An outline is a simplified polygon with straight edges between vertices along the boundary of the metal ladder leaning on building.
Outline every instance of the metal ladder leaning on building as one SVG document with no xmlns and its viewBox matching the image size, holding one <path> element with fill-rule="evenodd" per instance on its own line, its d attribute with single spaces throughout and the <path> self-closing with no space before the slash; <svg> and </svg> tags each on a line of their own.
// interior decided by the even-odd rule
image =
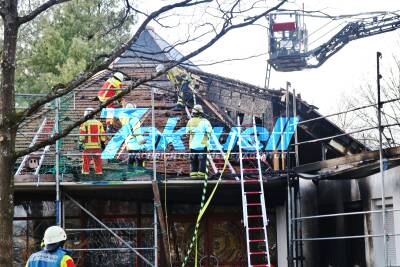
<svg viewBox="0 0 400 267">
<path fill-rule="evenodd" d="M 38 175 L 41 167 L 44 161 L 44 159 L 50 148 L 50 145 L 47 146 L 33 153 L 25 155 L 22 160 L 15 174 L 15 175 L 28 174 Z M 31 142 L 29 147 L 31 147 L 38 143 L 45 140 L 51 136 L 54 132 L 54 126 L 55 122 L 53 119 L 49 119 L 45 117 L 42 122 Z M 31 169 L 27 166 L 30 159 L 35 158 L 33 157 L 38 157 L 38 162 Z"/>
<path fill-rule="evenodd" d="M 243 140 L 241 132 L 240 117 L 237 118 L 238 128 L 237 126 L 238 134 L 240 170 L 240 175 L 242 200 L 243 214 L 243 219 L 246 235 L 247 257 L 247 266 L 252 267 L 270 267 L 270 258 L 267 232 L 268 220 L 266 210 L 264 194 L 260 155 L 259 150 L 259 141 L 257 136 L 257 132 L 254 115 L 253 118 L 253 126 L 254 142 L 248 142 L 251 146 L 243 146 Z M 256 160 L 257 164 L 257 168 L 244 168 L 244 160 Z M 248 149 L 254 149 L 256 153 L 256 157 L 243 156 L 243 148 Z M 257 174 L 257 179 L 251 177 L 246 173 Z"/>
</svg>

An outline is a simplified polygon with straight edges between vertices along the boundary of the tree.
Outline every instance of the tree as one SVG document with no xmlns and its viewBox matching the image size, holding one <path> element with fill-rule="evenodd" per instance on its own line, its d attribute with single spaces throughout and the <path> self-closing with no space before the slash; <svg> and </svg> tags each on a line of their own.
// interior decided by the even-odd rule
<svg viewBox="0 0 400 267">
<path fill-rule="evenodd" d="M 379 149 L 379 133 L 377 128 L 378 124 L 377 113 L 377 90 L 376 86 L 368 81 L 364 84 L 360 85 L 360 88 L 351 95 L 343 95 L 339 105 L 341 114 L 334 118 L 334 122 L 348 133 L 354 132 L 353 137 L 360 141 L 368 147 L 374 149 Z M 381 111 L 382 124 L 384 127 L 382 134 L 382 143 L 384 148 L 396 146 L 400 145 L 400 132 L 397 130 L 400 123 L 399 111 L 400 113 L 400 62 L 395 58 L 396 66 L 384 77 L 381 87 L 381 100 L 385 103 Z"/>
<path fill-rule="evenodd" d="M 181 13 L 183 9 L 200 8 L 202 13 L 192 12 L 198 20 L 187 25 L 191 27 L 181 41 L 176 42 L 173 46 L 180 46 L 192 42 L 196 44 L 183 58 L 173 62 L 165 62 L 167 67 L 164 72 L 177 65 L 199 54 L 214 44 L 226 34 L 235 29 L 251 25 L 263 18 L 270 12 L 277 9 L 284 4 L 286 0 L 274 2 L 272 7 L 268 7 L 264 1 L 256 0 L 231 0 L 227 1 L 201 0 L 187 0 L 173 1 L 148 14 L 131 5 L 129 0 L 124 1 L 126 12 L 133 11 L 143 16 L 143 20 L 133 35 L 127 42 L 108 53 L 100 53 L 91 55 L 91 60 L 85 63 L 82 71 L 70 80 L 66 81 L 59 77 L 57 83 L 51 89 L 47 90 L 47 95 L 35 101 L 24 110 L 17 112 L 15 108 L 16 76 L 16 66 L 20 63 L 17 59 L 18 35 L 23 27 L 40 20 L 41 15 L 53 12 L 54 16 L 58 16 L 56 9 L 63 6 L 65 2 L 76 2 L 71 0 L 21 1 L 20 3 L 16 0 L 1 0 L 0 5 L 0 13 L 3 25 L 3 42 L 1 58 L 0 113 L 0 252 L 0 267 L 7 267 L 12 266 L 12 238 L 14 165 L 17 158 L 30 153 L 49 144 L 53 144 L 57 140 L 67 135 L 76 127 L 86 120 L 92 117 L 108 104 L 129 93 L 137 87 L 163 74 L 162 72 L 132 81 L 128 88 L 101 105 L 90 114 L 72 124 L 61 132 L 40 143 L 20 151 L 15 151 L 15 138 L 18 127 L 28 118 L 35 113 L 48 102 L 67 94 L 98 72 L 105 69 L 110 69 L 110 64 L 136 41 L 141 33 L 149 23 L 153 21 L 164 27 L 172 27 L 165 22 L 172 16 L 174 12 Z M 107 25 L 110 29 L 115 25 Z M 63 41 L 62 37 L 57 40 Z"/>
<path fill-rule="evenodd" d="M 84 1 L 80 0 L 67 3 L 56 9 L 48 10 L 44 16 L 39 17 L 36 21 L 21 29 L 18 47 L 17 53 L 16 90 L 21 93 L 27 92 L 31 93 L 44 92 L 57 83 L 67 82 L 83 70 L 93 56 L 100 53 L 108 53 L 114 48 L 119 46 L 130 38 L 130 30 L 135 20 L 134 14 L 126 9 L 122 1 L 100 0 Z"/>
</svg>

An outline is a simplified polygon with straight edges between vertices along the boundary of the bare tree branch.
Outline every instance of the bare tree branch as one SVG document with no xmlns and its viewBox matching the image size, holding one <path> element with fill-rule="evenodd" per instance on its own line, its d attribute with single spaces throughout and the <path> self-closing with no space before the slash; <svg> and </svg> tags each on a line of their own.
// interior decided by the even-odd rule
<svg viewBox="0 0 400 267">
<path fill-rule="evenodd" d="M 129 0 L 126 0 L 125 5 L 126 3 L 126 8 L 123 16 L 119 19 L 117 23 L 108 29 L 107 31 L 100 35 L 100 37 L 105 36 L 112 32 L 112 31 L 117 29 L 123 26 L 123 25 L 126 21 L 129 15 L 131 10 L 133 10 L 131 4 L 130 6 Z"/>
<path fill-rule="evenodd" d="M 21 157 L 53 143 L 58 140 L 66 136 L 75 128 L 87 120 L 91 118 L 101 110 L 116 100 L 117 100 L 126 95 L 139 86 L 151 81 L 165 73 L 172 68 L 182 63 L 199 54 L 214 44 L 226 34 L 232 30 L 250 25 L 266 15 L 270 12 L 276 10 L 286 2 L 286 0 L 262 13 L 249 19 L 243 23 L 233 24 L 231 22 L 232 17 L 227 16 L 223 27 L 216 36 L 212 38 L 205 44 L 199 48 L 178 60 L 170 63 L 163 71 L 135 81 L 119 94 L 109 99 L 105 102 L 101 104 L 92 112 L 86 116 L 65 128 L 61 133 L 57 134 L 46 140 L 34 145 L 32 147 L 15 152 L 15 158 Z M 134 42 L 135 42 L 150 20 L 162 13 L 168 10 L 190 3 L 191 1 L 187 0 L 173 5 L 163 7 L 157 11 L 148 16 L 134 36 L 127 44 L 117 49 L 109 59 L 104 63 L 97 67 L 93 70 L 82 75 L 75 80 L 71 81 L 66 87 L 60 90 L 54 90 L 48 95 L 42 99 L 36 102 L 29 108 L 23 112 L 23 120 L 37 111 L 42 105 L 68 93 L 78 86 L 84 83 L 89 78 L 99 71 L 106 69 L 109 64 L 128 47 Z M 198 1 L 196 3 L 210 2 L 208 0 Z"/>
<path fill-rule="evenodd" d="M 50 0 L 46 2 L 38 7 L 27 15 L 23 16 L 18 18 L 18 24 L 21 25 L 30 21 L 36 18 L 36 17 L 50 8 L 55 5 L 70 1 L 71 0 Z"/>
<path fill-rule="evenodd" d="M 164 13 L 179 7 L 192 6 L 195 4 L 203 3 L 213 1 L 211 0 L 194 1 L 192 0 L 185 0 L 173 4 L 164 6 L 157 10 L 153 12 L 145 19 L 131 39 L 125 44 L 115 49 L 111 52 L 109 57 L 104 62 L 100 64 L 96 64 L 95 60 L 90 63 L 84 71 L 73 80 L 64 85 L 60 88 L 53 87 L 49 94 L 42 98 L 32 103 L 30 107 L 23 111 L 18 113 L 16 120 L 19 126 L 26 118 L 30 116 L 36 112 L 45 104 L 59 97 L 64 96 L 83 83 L 95 74 L 103 70 L 107 69 L 112 62 L 118 57 L 137 40 L 148 24 L 151 21 L 155 18 Z"/>
</svg>

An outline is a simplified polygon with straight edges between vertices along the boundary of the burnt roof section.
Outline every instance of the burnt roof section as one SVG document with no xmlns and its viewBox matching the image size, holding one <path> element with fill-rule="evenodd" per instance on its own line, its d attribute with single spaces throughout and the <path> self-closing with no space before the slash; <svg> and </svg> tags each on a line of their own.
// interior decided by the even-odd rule
<svg viewBox="0 0 400 267">
<path fill-rule="evenodd" d="M 152 29 L 148 26 L 141 34 L 138 39 L 114 64 L 115 67 L 127 67 L 139 64 L 155 65 L 161 62 L 167 62 L 179 60 L 184 57 L 175 47 L 167 42 Z M 196 65 L 189 61 L 185 61 L 182 65 L 191 72 L 200 76 L 209 83 L 209 89 L 212 89 L 211 82 L 216 81 L 231 85 L 231 90 L 241 93 L 248 94 L 258 98 L 272 100 L 279 105 L 283 105 L 280 100 L 286 91 L 278 90 L 269 90 L 244 82 L 201 71 Z M 325 118 L 299 126 L 309 135 L 314 139 L 323 138 L 336 135 L 344 134 L 343 130 L 329 120 Z M 357 153 L 369 149 L 360 142 L 350 136 L 341 136 L 334 139 L 344 147 L 345 153 Z M 297 97 L 298 105 L 298 115 L 301 121 L 320 117 L 323 115 L 316 111 L 316 107 Z M 291 92 L 290 99 L 293 99 Z M 291 111 L 293 104 L 291 101 Z M 329 143 L 328 139 L 325 143 Z"/>
<path fill-rule="evenodd" d="M 296 167 L 295 170 L 302 178 L 317 180 L 335 180 L 348 179 L 363 178 L 374 174 L 380 172 L 380 163 L 379 150 L 368 151 L 357 154 L 311 163 Z M 400 147 L 393 147 L 382 150 L 385 157 L 385 170 L 391 169 L 400 165 Z"/>
<path fill-rule="evenodd" d="M 340 154 L 353 154 L 365 151 L 369 151 L 370 149 L 360 142 L 349 135 L 343 135 L 345 132 L 333 122 L 326 118 L 322 118 L 323 115 L 317 111 L 318 108 L 308 103 L 300 97 L 296 97 L 297 103 L 297 116 L 299 116 L 301 121 L 319 118 L 321 119 L 309 122 L 305 124 L 300 124 L 298 127 L 309 135 L 314 139 L 324 138 L 332 136 L 341 135 L 332 139 L 339 143 L 345 147 L 346 152 Z M 239 92 L 243 92 L 246 91 L 246 94 L 252 95 L 257 98 L 272 100 L 278 109 L 285 110 L 285 103 L 281 99 L 286 95 L 286 90 L 281 89 L 277 90 L 271 89 L 267 89 L 234 79 L 223 77 L 218 75 L 205 72 L 200 70 L 187 69 L 200 76 L 210 84 L 214 81 L 225 83 L 231 86 L 231 90 Z M 293 107 L 293 94 L 289 91 L 289 98 L 290 112 L 292 115 Z M 323 141 L 328 144 L 331 140 Z"/>
<path fill-rule="evenodd" d="M 286 92 L 281 90 L 269 90 L 236 80 L 190 68 L 191 72 L 200 76 L 204 82 L 201 89 L 201 96 L 212 104 L 205 107 L 209 115 L 217 121 L 223 121 L 225 115 L 225 110 L 218 107 L 210 96 L 210 92 L 217 92 L 222 89 L 244 95 L 249 95 L 254 99 L 265 99 L 270 101 L 281 110 L 284 109 L 285 103 L 280 100 Z M 161 131 L 169 117 L 178 115 L 181 119 L 177 127 L 184 126 L 187 120 L 184 112 L 178 114 L 170 111 L 176 101 L 176 95 L 172 84 L 163 76 L 134 90 L 126 97 L 126 101 L 135 103 L 139 107 L 151 107 L 150 87 L 156 88 L 155 105 L 156 119 L 156 125 Z M 61 128 L 80 118 L 87 107 L 96 107 L 98 103 L 96 98 L 98 89 L 111 74 L 108 70 L 95 75 L 81 86 L 75 89 L 73 93 L 69 94 L 62 98 L 61 115 Z M 324 118 L 309 124 L 300 130 L 307 134 L 307 138 L 320 138 L 340 134 L 344 132 L 330 121 Z M 148 60 L 148 64 L 135 64 L 144 60 L 140 57 L 136 61 L 130 57 L 131 63 L 117 65 L 129 76 L 133 79 L 148 77 L 155 72 L 155 66 L 158 61 L 156 57 L 153 61 Z M 64 138 L 62 142 L 63 158 L 66 168 L 79 167 L 80 159 L 76 144 L 78 139 L 77 135 Z M 53 117 L 54 110 L 49 111 L 49 107 L 45 107 L 23 126 L 25 131 L 36 132 L 44 117 Z M 298 98 L 298 115 L 304 120 L 321 116 L 313 106 Z M 334 139 L 344 146 L 351 147 L 351 153 L 357 153 L 366 149 L 361 143 L 349 136 L 343 136 Z M 145 47 L 146 42 L 152 47 L 156 46 L 161 49 L 150 30 L 146 30 L 138 41 L 137 47 Z M 188 173 L 189 164 L 187 159 L 181 158 L 178 169 L 176 164 L 165 166 L 170 171 L 176 173 Z M 33 135 L 26 135 L 22 132 L 18 134 L 16 148 L 26 148 L 32 140 Z M 46 155 L 46 164 L 50 167 L 54 165 L 54 153 Z M 307 153 L 321 150 L 316 143 L 316 147 L 304 149 Z M 346 154 L 335 152 L 330 158 L 338 157 Z M 145 119 L 144 126 L 150 126 L 150 119 Z M 305 163 L 321 160 L 313 158 L 305 161 Z M 164 172 L 164 167 L 160 161 L 158 165 Z M 159 55 L 165 59 L 171 55 Z M 71 133 L 78 134 L 78 128 Z M 50 152 L 54 152 L 54 146 L 52 146 Z M 125 82 L 126 87 L 130 80 Z M 252 113 L 249 109 L 246 113 Z M 274 117 L 268 119 L 272 121 Z M 121 170 L 116 166 L 116 170 Z M 70 156 L 67 154 L 76 154 Z M 49 169 L 47 173 L 53 170 Z"/>
</svg>

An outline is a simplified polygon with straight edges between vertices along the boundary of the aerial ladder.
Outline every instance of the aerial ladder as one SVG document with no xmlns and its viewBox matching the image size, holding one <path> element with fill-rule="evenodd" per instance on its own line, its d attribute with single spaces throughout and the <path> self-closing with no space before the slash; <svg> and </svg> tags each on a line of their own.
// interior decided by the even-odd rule
<svg viewBox="0 0 400 267">
<path fill-rule="evenodd" d="M 400 15 L 393 13 L 386 13 L 368 18 L 364 18 L 347 23 L 343 28 L 326 42 L 312 50 L 308 50 L 308 32 L 302 18 L 302 13 L 298 11 L 290 12 L 273 13 L 269 15 L 269 58 L 268 63 L 277 71 L 285 72 L 296 71 L 307 69 L 318 68 L 332 56 L 339 51 L 348 43 L 351 41 L 392 31 L 400 28 Z M 283 21 L 278 19 L 283 17 L 285 18 Z"/>
</svg>

